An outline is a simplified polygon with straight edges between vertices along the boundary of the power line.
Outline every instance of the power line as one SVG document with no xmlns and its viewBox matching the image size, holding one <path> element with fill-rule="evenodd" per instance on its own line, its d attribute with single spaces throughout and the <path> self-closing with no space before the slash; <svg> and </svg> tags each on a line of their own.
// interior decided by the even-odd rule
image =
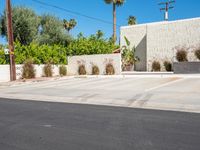
<svg viewBox="0 0 200 150">
<path fill-rule="evenodd" d="M 38 0 L 32 0 L 32 1 L 40 4 L 43 5 L 55 8 L 61 10 L 61 11 L 65 11 L 65 12 L 73 14 L 79 16 L 90 19 L 91 20 L 93 20 L 107 24 L 114 24 L 112 22 L 108 21 L 98 18 L 86 15 L 78 12 L 63 8 L 52 4 L 47 4 L 49 3 L 42 2 Z M 119 27 L 121 26 L 116 25 Z"/>
<path fill-rule="evenodd" d="M 169 0 L 171 1 L 167 0 L 166 2 L 162 2 L 157 5 L 165 5 L 165 7 L 160 8 L 160 11 L 164 11 L 163 10 L 165 11 L 164 20 L 167 21 L 168 19 L 168 13 L 169 9 L 173 9 L 175 7 L 171 5 L 176 2 L 174 1 L 176 0 Z"/>
</svg>

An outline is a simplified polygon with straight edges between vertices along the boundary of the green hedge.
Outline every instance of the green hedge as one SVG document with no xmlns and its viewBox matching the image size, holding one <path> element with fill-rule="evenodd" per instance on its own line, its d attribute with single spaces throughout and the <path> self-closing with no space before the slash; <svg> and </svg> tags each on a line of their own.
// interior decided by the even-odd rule
<svg viewBox="0 0 200 150">
<path fill-rule="evenodd" d="M 26 60 L 31 58 L 34 62 L 36 64 L 44 64 L 48 62 L 52 62 L 54 64 L 67 64 L 67 58 L 66 51 L 67 51 L 66 47 L 59 45 L 55 45 L 51 46 L 47 45 L 41 45 L 34 43 L 29 44 L 31 45 L 22 45 L 18 42 L 16 42 L 15 45 L 15 58 L 16 64 L 23 64 L 25 61 Z M 6 64 L 6 61 L 3 48 L 1 48 L 0 51 L 0 64 Z"/>
<path fill-rule="evenodd" d="M 19 43 L 21 42 L 15 42 L 15 58 L 16 64 L 22 64 L 28 59 L 32 59 L 35 64 L 44 64 L 48 62 L 50 62 L 54 64 L 67 64 L 67 56 L 80 55 L 104 54 L 112 53 L 114 49 L 118 48 L 118 46 L 116 46 L 110 42 L 104 39 L 98 38 L 95 36 L 91 36 L 87 38 L 85 37 L 80 37 L 72 41 L 67 47 L 60 45 L 40 45 L 37 43 L 32 42 L 28 45 L 23 45 Z M 4 53 L 3 47 L 0 47 L 0 64 L 6 64 L 6 59 Z"/>
</svg>

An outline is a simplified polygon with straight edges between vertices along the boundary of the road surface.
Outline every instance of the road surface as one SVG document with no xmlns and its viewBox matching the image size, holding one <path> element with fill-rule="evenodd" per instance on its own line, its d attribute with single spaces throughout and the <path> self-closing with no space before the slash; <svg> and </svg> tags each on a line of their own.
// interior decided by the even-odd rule
<svg viewBox="0 0 200 150">
<path fill-rule="evenodd" d="M 1 98 L 0 101 L 0 149 L 3 150 L 199 150 L 200 146 L 200 114 L 180 112 L 138 109 L 102 106 L 86 105 L 59 103 L 32 101 L 10 100 Z"/>
</svg>

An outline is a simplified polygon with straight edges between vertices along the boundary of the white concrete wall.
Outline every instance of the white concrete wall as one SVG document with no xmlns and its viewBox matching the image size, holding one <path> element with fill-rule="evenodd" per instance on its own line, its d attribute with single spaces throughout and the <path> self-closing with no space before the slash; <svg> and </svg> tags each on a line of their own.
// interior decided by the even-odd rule
<svg viewBox="0 0 200 150">
<path fill-rule="evenodd" d="M 121 27 L 120 38 L 120 46 L 126 46 L 126 43 L 124 37 L 125 37 L 130 41 L 131 47 L 134 47 L 135 45 L 136 51 L 136 57 L 137 55 L 140 59 L 140 62 L 137 62 L 135 65 L 135 70 L 140 71 L 145 71 L 146 69 L 146 59 L 147 61 L 146 54 L 146 40 L 147 26 L 145 25 L 139 25 L 135 26 L 131 26 Z"/>
<path fill-rule="evenodd" d="M 9 65 L 0 65 L 0 82 L 6 82 L 10 81 L 10 70 Z M 43 71 L 44 65 L 34 65 L 36 76 L 36 77 L 40 77 L 44 76 L 44 72 Z M 22 66 L 24 65 L 16 65 L 16 78 L 19 79 L 22 77 Z M 59 76 L 59 66 L 61 65 L 53 65 L 53 76 Z"/>
<path fill-rule="evenodd" d="M 138 46 L 137 52 L 136 54 L 140 57 L 142 62 L 139 62 L 142 64 L 137 68 L 136 66 L 136 70 L 142 70 L 146 67 L 141 67 L 143 66 L 147 66 L 146 71 L 152 71 L 151 67 L 153 60 L 157 60 L 161 62 L 161 65 L 165 60 L 174 61 L 175 53 L 177 52 L 173 49 L 178 46 L 183 46 L 188 47 L 188 55 L 189 61 L 197 61 L 197 60 L 194 55 L 193 51 L 196 46 L 200 44 L 200 18 L 194 18 L 192 19 L 188 19 L 175 21 L 151 23 L 138 25 L 123 27 L 121 27 L 121 46 L 125 45 L 125 41 L 123 37 L 125 36 L 130 40 L 131 44 L 136 46 L 137 48 Z M 145 42 L 143 38 L 146 34 L 146 40 Z M 162 71 L 164 71 L 164 66 L 162 66 Z"/>
<path fill-rule="evenodd" d="M 10 72 L 9 65 L 0 65 L 0 82 L 6 82 L 10 80 Z"/>
<path fill-rule="evenodd" d="M 121 54 L 102 54 L 98 55 L 88 55 L 76 56 L 68 57 L 68 75 L 78 75 L 78 71 L 79 63 L 84 64 L 86 68 L 87 74 L 92 74 L 92 64 L 96 65 L 98 66 L 100 71 L 100 75 L 104 75 L 105 73 L 105 67 L 108 62 L 111 61 L 115 69 L 115 74 L 121 74 Z"/>
<path fill-rule="evenodd" d="M 176 52 L 175 47 L 179 46 L 189 48 L 187 49 L 188 53 L 188 57 L 189 61 L 196 61 L 196 59 L 193 52 L 194 47 L 200 44 L 200 17 L 195 19 L 182 20 L 178 21 L 166 22 L 155 24 L 150 24 L 148 25 L 147 34 L 147 55 L 148 71 L 151 71 L 151 67 L 152 61 L 156 59 L 162 62 L 166 60 L 173 61 L 171 62 L 176 61 L 175 56 L 176 56 Z M 162 70 L 164 70 L 164 67 L 162 67 Z"/>
</svg>

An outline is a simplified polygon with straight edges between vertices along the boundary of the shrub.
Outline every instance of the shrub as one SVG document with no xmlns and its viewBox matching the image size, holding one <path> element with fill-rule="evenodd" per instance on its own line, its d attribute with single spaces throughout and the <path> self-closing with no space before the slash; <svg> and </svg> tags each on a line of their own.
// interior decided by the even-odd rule
<svg viewBox="0 0 200 150">
<path fill-rule="evenodd" d="M 172 71 L 172 63 L 168 61 L 164 61 L 164 66 L 167 72 L 168 71 Z"/>
<path fill-rule="evenodd" d="M 161 70 L 161 67 L 160 62 L 157 61 L 153 61 L 152 66 L 152 71 L 156 71 L 154 72 L 159 71 Z"/>
<path fill-rule="evenodd" d="M 51 63 L 47 63 L 47 65 L 46 63 L 43 69 L 45 70 L 43 70 L 44 72 L 45 77 L 52 77 L 53 73 L 52 68 L 52 64 Z"/>
<path fill-rule="evenodd" d="M 27 59 L 24 63 L 23 67 L 21 68 L 23 69 L 22 74 L 22 78 L 24 79 L 28 79 L 35 78 L 35 72 L 33 63 L 32 59 Z"/>
<path fill-rule="evenodd" d="M 115 70 L 113 66 L 113 64 L 109 63 L 106 65 L 106 75 L 114 75 L 115 74 Z"/>
<path fill-rule="evenodd" d="M 85 65 L 81 64 L 83 65 L 79 65 L 78 71 L 79 75 L 86 75 L 86 70 Z"/>
<path fill-rule="evenodd" d="M 196 49 L 198 50 L 195 50 L 195 55 L 200 61 L 200 49 Z"/>
<path fill-rule="evenodd" d="M 179 50 L 178 50 L 176 54 L 176 58 L 178 62 L 181 62 L 188 61 L 187 56 L 187 51 L 183 48 Z"/>
<path fill-rule="evenodd" d="M 63 65 L 59 67 L 59 72 L 60 76 L 66 76 L 67 72 L 67 70 L 66 66 Z"/>
<path fill-rule="evenodd" d="M 99 71 L 100 73 L 98 66 L 97 65 L 93 65 L 92 68 L 92 75 L 99 75 Z"/>
</svg>

